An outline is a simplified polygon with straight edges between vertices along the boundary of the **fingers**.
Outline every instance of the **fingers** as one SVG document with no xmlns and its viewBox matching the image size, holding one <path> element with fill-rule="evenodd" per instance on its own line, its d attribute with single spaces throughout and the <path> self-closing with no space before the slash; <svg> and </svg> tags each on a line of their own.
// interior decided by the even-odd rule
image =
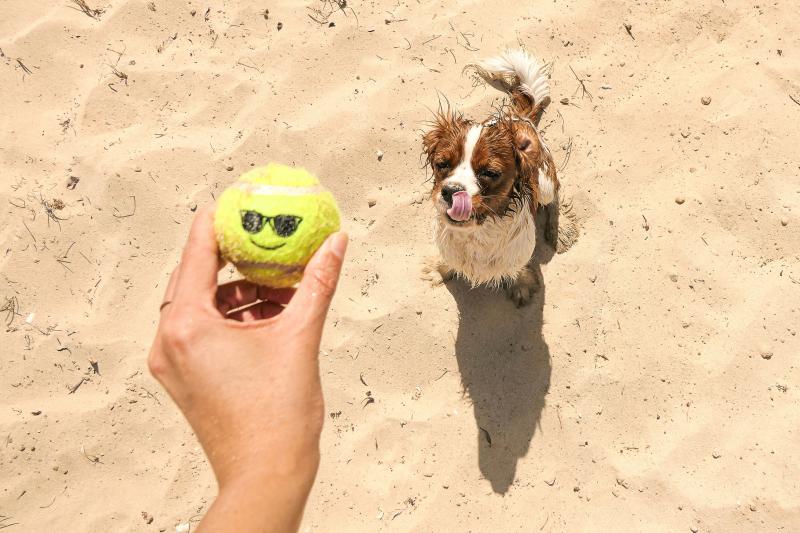
<svg viewBox="0 0 800 533">
<path fill-rule="evenodd" d="M 248 305 L 258 300 L 258 286 L 252 284 L 245 280 L 239 280 L 221 285 L 217 288 L 216 297 L 217 307 L 221 314 L 225 315 L 231 310 Z"/>
<path fill-rule="evenodd" d="M 219 266 L 218 248 L 213 226 L 214 206 L 207 206 L 198 212 L 193 223 L 181 260 L 180 273 L 176 281 L 174 299 L 180 301 L 203 300 L 213 302 L 214 295 L 217 287 L 217 274 Z"/>
<path fill-rule="evenodd" d="M 248 307 L 233 312 L 227 315 L 226 318 L 244 322 L 248 322 L 268 319 L 278 315 L 284 310 L 284 306 L 270 301 L 261 301 Z"/>
<path fill-rule="evenodd" d="M 304 325 L 310 329 L 309 334 L 319 336 L 322 331 L 326 315 L 337 286 L 349 237 L 345 233 L 339 232 L 329 237 L 306 266 L 303 278 L 294 296 L 285 311 L 286 318 Z"/>
<path fill-rule="evenodd" d="M 246 280 L 238 280 L 233 282 L 228 283 L 218 286 L 216 295 L 217 307 L 221 314 L 225 315 L 232 310 L 247 306 L 260 300 L 265 300 L 284 305 L 288 304 L 296 290 L 292 289 L 273 289 L 256 285 Z"/>
</svg>

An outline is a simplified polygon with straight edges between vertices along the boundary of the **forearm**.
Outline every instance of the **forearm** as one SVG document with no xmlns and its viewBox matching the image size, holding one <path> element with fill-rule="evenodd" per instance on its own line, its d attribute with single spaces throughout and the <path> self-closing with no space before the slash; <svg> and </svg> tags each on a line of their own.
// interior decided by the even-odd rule
<svg viewBox="0 0 800 533">
<path fill-rule="evenodd" d="M 298 531 L 307 498 L 313 484 L 316 468 L 312 471 L 288 477 L 274 477 L 267 479 L 255 476 L 231 481 L 220 487 L 219 494 L 201 523 L 198 533 L 206 533 L 234 531 L 238 532 L 279 533 Z"/>
</svg>

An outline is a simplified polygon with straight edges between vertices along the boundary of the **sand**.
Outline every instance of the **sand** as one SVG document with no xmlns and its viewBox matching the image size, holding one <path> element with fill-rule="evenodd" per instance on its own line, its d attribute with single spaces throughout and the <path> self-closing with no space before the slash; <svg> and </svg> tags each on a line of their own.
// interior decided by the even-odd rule
<svg viewBox="0 0 800 533">
<path fill-rule="evenodd" d="M 271 160 L 304 165 L 320 176 L 340 200 L 353 244 L 323 343 L 321 365 L 329 415 L 324 431 L 321 468 L 302 531 L 797 531 L 800 527 L 800 368 L 800 169 L 796 152 L 800 111 L 800 8 L 790 2 L 535 2 L 511 9 L 501 2 L 348 2 L 345 10 L 314 2 L 90 0 L 96 19 L 74 9 L 69 0 L 3 0 L 0 11 L 0 320 L 0 527 L 13 531 L 173 531 L 180 523 L 195 526 L 216 494 L 213 476 L 181 415 L 145 368 L 167 275 L 175 266 L 196 206 L 208 203 L 243 170 Z M 574 248 L 556 256 L 543 243 L 537 253 L 545 288 L 532 306 L 518 312 L 501 294 L 460 285 L 432 288 L 418 277 L 425 258 L 433 253 L 427 175 L 421 164 L 420 135 L 440 94 L 468 115 L 482 118 L 499 94 L 460 75 L 465 64 L 519 44 L 552 65 L 552 103 L 541 123 L 582 229 Z"/>
</svg>

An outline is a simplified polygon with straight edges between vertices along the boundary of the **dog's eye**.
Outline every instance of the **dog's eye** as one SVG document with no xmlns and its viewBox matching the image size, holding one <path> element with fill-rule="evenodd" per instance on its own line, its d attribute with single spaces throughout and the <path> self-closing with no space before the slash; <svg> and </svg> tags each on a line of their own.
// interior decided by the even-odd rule
<svg viewBox="0 0 800 533">
<path fill-rule="evenodd" d="M 481 175 L 487 178 L 491 179 L 495 179 L 499 178 L 501 174 L 498 172 L 488 169 L 486 169 L 482 171 Z"/>
<path fill-rule="evenodd" d="M 442 171 L 446 170 L 450 168 L 450 166 L 449 162 L 445 161 L 435 162 L 435 166 L 437 170 Z"/>
</svg>

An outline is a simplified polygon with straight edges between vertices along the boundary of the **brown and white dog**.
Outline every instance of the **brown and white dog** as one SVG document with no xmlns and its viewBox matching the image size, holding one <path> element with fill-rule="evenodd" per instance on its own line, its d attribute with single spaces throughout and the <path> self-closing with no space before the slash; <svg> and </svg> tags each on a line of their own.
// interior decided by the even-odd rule
<svg viewBox="0 0 800 533">
<path fill-rule="evenodd" d="M 470 67 L 486 82 L 510 95 L 511 103 L 483 122 L 472 121 L 449 109 L 438 111 L 431 129 L 423 137 L 423 148 L 435 179 L 431 197 L 436 208 L 435 237 L 441 256 L 436 265 L 427 269 L 429 275 L 438 272 L 445 281 L 455 276 L 464 278 L 474 286 L 485 284 L 494 287 L 505 286 L 511 299 L 520 307 L 529 303 L 539 286 L 538 276 L 529 266 L 536 242 L 535 216 L 539 207 L 544 206 L 547 213 L 545 236 L 555 247 L 558 242 L 559 183 L 551 153 L 543 141 L 534 122 L 550 101 L 550 90 L 545 68 L 523 50 L 513 50 Z"/>
</svg>

